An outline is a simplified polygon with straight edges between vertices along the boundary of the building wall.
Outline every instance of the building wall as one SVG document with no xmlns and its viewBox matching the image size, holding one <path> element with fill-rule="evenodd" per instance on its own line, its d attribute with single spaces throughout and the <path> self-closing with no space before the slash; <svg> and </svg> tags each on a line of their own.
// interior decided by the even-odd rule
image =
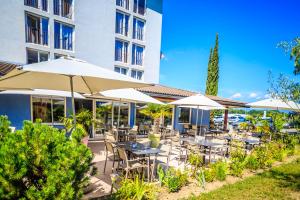
<svg viewBox="0 0 300 200">
<path fill-rule="evenodd" d="M 0 115 L 7 115 L 9 119 L 11 122 L 11 126 L 16 127 L 16 129 L 21 129 L 23 125 L 23 121 L 26 120 L 31 120 L 30 99 L 30 95 L 25 95 L 5 94 L 1 94 L 0 97 Z"/>
<path fill-rule="evenodd" d="M 201 114 L 202 110 L 199 109 L 198 121 L 198 125 L 205 125 L 209 127 L 209 121 L 210 111 L 203 110 L 202 124 L 201 121 Z M 174 129 L 180 131 L 178 132 L 183 132 L 183 125 L 185 125 L 178 122 L 179 116 L 179 110 L 177 106 L 175 109 L 174 125 Z M 196 125 L 197 117 L 197 111 L 196 109 L 192 109 L 191 118 L 191 123 L 189 124 Z"/>
<path fill-rule="evenodd" d="M 53 14 L 53 0 L 48 0 L 49 7 L 47 12 L 29 6 L 25 6 L 23 0 L 10 0 L 0 5 L 0 28 L 0 60 L 23 64 L 27 63 L 26 48 L 48 52 L 50 53 L 50 59 L 54 59 L 54 54 L 66 55 L 76 57 L 87 61 L 108 69 L 113 70 L 116 64 L 122 64 L 114 62 L 115 48 L 115 40 L 116 36 L 115 31 L 116 15 L 116 11 L 120 9 L 130 15 L 129 32 L 128 38 L 124 36 L 124 40 L 129 41 L 130 45 L 128 49 L 128 57 L 129 63 L 124 65 L 130 70 L 132 68 L 144 71 L 144 79 L 146 82 L 159 83 L 159 74 L 161 41 L 162 19 L 162 0 L 148 0 L 146 5 L 147 9 L 145 16 L 139 16 L 133 13 L 133 0 L 130 0 L 131 9 L 129 11 L 123 10 L 117 6 L 115 0 L 91 0 L 87 1 L 81 0 L 74 0 L 74 13 L 73 20 Z M 38 16 L 42 16 L 49 19 L 49 42 L 48 46 L 36 44 L 26 43 L 25 32 L 25 13 L 27 12 Z M 131 66 L 132 36 L 133 16 L 141 17 L 146 21 L 145 30 L 145 41 L 140 43 L 145 46 L 144 59 L 144 66 Z M 58 21 L 70 25 L 74 27 L 74 46 L 73 51 L 54 49 L 54 21 Z"/>
</svg>

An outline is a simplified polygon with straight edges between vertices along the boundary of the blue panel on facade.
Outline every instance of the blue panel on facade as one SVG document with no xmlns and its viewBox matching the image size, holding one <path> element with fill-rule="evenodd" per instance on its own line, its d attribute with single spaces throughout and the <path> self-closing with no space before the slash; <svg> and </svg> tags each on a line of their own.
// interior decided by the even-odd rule
<svg viewBox="0 0 300 200">
<path fill-rule="evenodd" d="M 130 127 L 133 127 L 135 124 L 135 115 L 136 117 L 135 113 L 136 111 L 135 107 L 135 103 L 130 103 Z"/>
<path fill-rule="evenodd" d="M 0 115 L 7 115 L 9 119 L 11 122 L 11 126 L 16 127 L 16 129 L 21 129 L 23 125 L 23 121 L 26 120 L 31 120 L 30 99 L 30 95 L 26 95 L 6 94 L 1 94 L 0 97 Z"/>
</svg>

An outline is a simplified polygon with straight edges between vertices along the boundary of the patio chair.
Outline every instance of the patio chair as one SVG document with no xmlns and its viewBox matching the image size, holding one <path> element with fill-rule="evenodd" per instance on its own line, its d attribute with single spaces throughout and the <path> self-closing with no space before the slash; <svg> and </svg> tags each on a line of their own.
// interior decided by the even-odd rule
<svg viewBox="0 0 300 200">
<path fill-rule="evenodd" d="M 106 156 L 105 160 L 104 169 L 103 173 L 105 173 L 106 170 L 107 160 L 111 160 L 113 162 L 112 173 L 114 170 L 114 166 L 116 161 L 119 161 L 119 157 L 117 151 L 116 152 L 116 147 L 110 142 L 109 141 L 105 141 L 105 150 Z"/>
<path fill-rule="evenodd" d="M 118 168 L 119 170 L 121 166 L 121 169 L 125 171 L 125 177 L 127 180 L 130 171 L 134 171 L 135 170 L 147 168 L 148 166 L 145 161 L 146 161 L 145 158 L 141 158 L 133 159 L 129 160 L 126 152 L 125 149 L 121 148 L 117 148 L 118 154 L 120 159 L 118 163 Z M 120 162 L 120 161 L 123 161 L 121 165 Z M 142 172 L 143 174 L 143 171 Z"/>
<path fill-rule="evenodd" d="M 127 140 L 130 141 L 136 142 L 135 141 L 137 140 L 138 128 L 137 126 L 133 126 L 133 128 L 129 130 L 128 136 Z"/>
<path fill-rule="evenodd" d="M 185 142 L 181 142 L 180 139 L 180 135 L 179 131 L 175 131 L 175 135 L 171 140 L 171 141 L 176 144 L 174 146 L 172 143 L 172 148 L 170 154 L 175 153 L 179 154 L 178 157 L 175 157 L 178 159 L 178 163 L 182 160 L 180 159 L 184 159 L 184 163 L 186 163 L 187 159 L 188 150 L 188 146 Z"/>
<path fill-rule="evenodd" d="M 215 146 L 211 148 L 211 152 L 213 155 L 213 159 L 216 160 L 216 155 L 221 156 L 221 158 L 225 158 L 225 154 L 228 150 L 229 146 L 225 144 L 226 142 L 226 141 L 218 139 L 214 139 L 210 141 L 214 143 L 219 143 L 220 145 Z"/>
</svg>

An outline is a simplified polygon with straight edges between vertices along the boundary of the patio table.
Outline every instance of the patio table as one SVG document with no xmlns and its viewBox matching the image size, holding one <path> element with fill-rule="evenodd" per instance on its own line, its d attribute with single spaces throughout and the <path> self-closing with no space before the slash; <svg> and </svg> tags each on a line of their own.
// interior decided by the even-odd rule
<svg viewBox="0 0 300 200">
<path fill-rule="evenodd" d="M 223 144 L 209 141 L 210 140 L 198 140 L 198 141 L 193 138 L 189 137 L 185 137 L 187 138 L 180 138 L 180 141 L 184 142 L 188 142 L 189 144 L 203 146 L 204 148 L 208 148 L 209 150 L 209 164 L 211 161 L 211 151 L 212 147 L 216 147 L 220 145 L 224 145 Z"/>
<path fill-rule="evenodd" d="M 212 134 L 218 136 L 216 135 L 221 135 L 224 131 L 223 130 L 215 129 L 210 129 L 209 132 L 212 133 Z"/>
<path fill-rule="evenodd" d="M 157 155 L 158 154 L 162 151 L 160 149 L 156 148 L 147 147 L 143 144 L 135 142 L 125 142 L 124 145 L 125 149 L 129 152 L 139 157 L 145 157 L 149 158 L 147 160 L 148 167 L 147 172 L 148 179 L 150 182 L 150 156 L 154 155 L 155 156 L 153 162 L 154 167 L 156 163 L 156 159 Z M 152 178 L 153 176 L 153 169 L 152 171 Z"/>
</svg>

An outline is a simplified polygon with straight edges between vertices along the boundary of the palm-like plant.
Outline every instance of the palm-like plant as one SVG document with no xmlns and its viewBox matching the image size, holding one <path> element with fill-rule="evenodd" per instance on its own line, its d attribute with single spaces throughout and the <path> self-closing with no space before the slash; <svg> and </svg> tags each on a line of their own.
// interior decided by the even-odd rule
<svg viewBox="0 0 300 200">
<path fill-rule="evenodd" d="M 145 115 L 148 116 L 153 119 L 154 125 L 154 133 L 158 133 L 159 132 L 159 128 L 160 122 L 164 117 L 171 117 L 172 115 L 172 110 L 170 105 L 164 105 L 152 104 L 148 104 L 146 108 L 142 109 L 140 112 Z"/>
</svg>

